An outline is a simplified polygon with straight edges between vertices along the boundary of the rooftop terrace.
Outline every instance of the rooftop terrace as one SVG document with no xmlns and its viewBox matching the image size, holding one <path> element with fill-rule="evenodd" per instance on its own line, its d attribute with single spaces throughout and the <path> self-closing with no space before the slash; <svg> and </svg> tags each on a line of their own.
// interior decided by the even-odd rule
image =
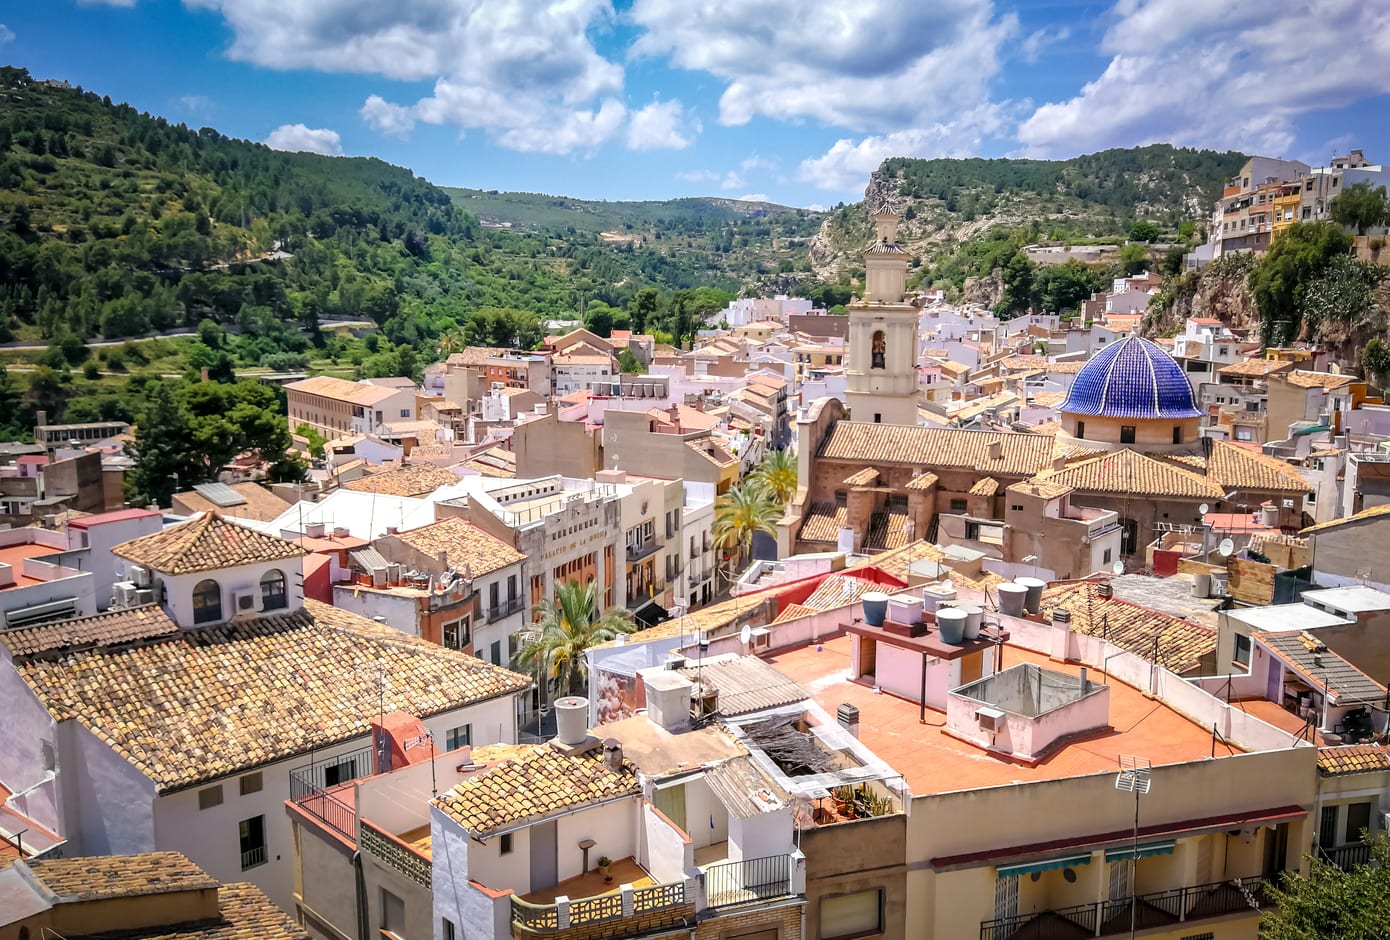
<svg viewBox="0 0 1390 940">
<path fill-rule="evenodd" d="M 946 713 L 927 707 L 925 723 L 919 722 L 919 705 L 848 679 L 853 637 L 840 636 L 817 645 L 802 647 L 770 657 L 768 661 L 807 690 L 822 708 L 833 715 L 842 702 L 859 707 L 859 738 L 871 751 L 885 756 L 904 777 L 912 794 L 923 795 L 1116 771 L 1118 753 L 1142 753 L 1157 766 L 1243 752 L 1238 748 L 1213 739 L 1210 731 L 1120 680 L 1089 671 L 1091 682 L 1107 682 L 1110 688 L 1109 717 L 1112 728 L 1069 739 L 1045 755 L 1035 766 L 1026 766 L 997 757 L 946 732 Z M 1080 668 L 1008 645 L 1003 648 L 1003 668 L 1029 663 L 1076 677 Z"/>
</svg>

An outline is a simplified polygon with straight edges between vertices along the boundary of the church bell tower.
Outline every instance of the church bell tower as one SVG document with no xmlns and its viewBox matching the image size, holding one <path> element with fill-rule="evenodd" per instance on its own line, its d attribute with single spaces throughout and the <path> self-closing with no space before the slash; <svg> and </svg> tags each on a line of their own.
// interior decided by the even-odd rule
<svg viewBox="0 0 1390 940">
<path fill-rule="evenodd" d="M 851 421 L 903 425 L 917 425 L 917 404 L 920 397 L 917 372 L 919 310 L 905 301 L 908 254 L 896 244 L 898 216 L 890 211 L 881 211 L 874 216 L 875 240 L 865 251 L 865 288 L 862 298 L 849 306 L 849 361 L 846 396 Z"/>
</svg>

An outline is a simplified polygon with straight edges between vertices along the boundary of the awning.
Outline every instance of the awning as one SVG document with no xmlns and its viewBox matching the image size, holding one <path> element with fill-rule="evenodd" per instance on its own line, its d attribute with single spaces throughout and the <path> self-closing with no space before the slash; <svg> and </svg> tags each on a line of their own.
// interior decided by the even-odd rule
<svg viewBox="0 0 1390 940">
<path fill-rule="evenodd" d="M 1028 863 L 997 867 L 997 876 L 1001 878 L 1034 874 L 1056 869 L 1075 867 L 1089 864 L 1093 858 L 1090 853 L 1065 856 Z"/>
<path fill-rule="evenodd" d="M 647 628 L 670 619 L 669 613 L 657 603 L 651 602 L 636 611 L 633 616 L 641 628 Z"/>
<path fill-rule="evenodd" d="M 1153 856 L 1173 854 L 1175 850 L 1175 841 L 1169 841 L 1141 844 L 1137 848 L 1130 846 L 1119 848 L 1107 849 L 1105 856 L 1107 862 L 1122 861 Z"/>
</svg>

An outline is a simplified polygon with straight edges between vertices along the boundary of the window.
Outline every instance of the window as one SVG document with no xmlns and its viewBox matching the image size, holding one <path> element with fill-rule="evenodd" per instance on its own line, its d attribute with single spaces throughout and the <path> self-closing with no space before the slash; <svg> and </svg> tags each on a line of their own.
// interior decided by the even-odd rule
<svg viewBox="0 0 1390 940">
<path fill-rule="evenodd" d="M 239 784 L 240 795 L 245 796 L 253 794 L 261 791 L 263 787 L 263 778 L 260 772 L 247 774 L 240 777 Z"/>
<path fill-rule="evenodd" d="M 489 607 L 493 609 L 499 607 L 500 587 L 500 583 L 495 581 L 489 585 Z"/>
<path fill-rule="evenodd" d="M 881 413 L 874 413 L 874 423 L 882 423 L 882 418 Z"/>
<path fill-rule="evenodd" d="M 494 665 L 505 666 L 502 657 L 502 642 L 499 640 L 492 643 L 490 649 L 490 660 Z"/>
<path fill-rule="evenodd" d="M 1122 426 L 1120 430 L 1120 442 L 1130 444 L 1135 443 L 1136 431 L 1135 426 Z"/>
<path fill-rule="evenodd" d="M 1215 935 L 1212 931 L 1198 934 L 1188 935 L 1181 938 L 1181 940 L 1214 940 Z"/>
<path fill-rule="evenodd" d="M 381 903 L 380 924 L 381 932 L 397 937 L 403 937 L 405 929 L 405 908 L 403 899 L 383 888 L 380 891 Z"/>
<path fill-rule="evenodd" d="M 1237 634 L 1235 637 L 1235 645 L 1233 657 L 1236 664 L 1247 667 L 1250 662 L 1250 656 L 1252 645 L 1252 639 L 1247 635 Z"/>
<path fill-rule="evenodd" d="M 456 928 L 454 923 L 445 917 L 442 921 L 442 936 L 443 940 L 456 940 Z"/>
<path fill-rule="evenodd" d="M 513 850 L 513 835 L 510 833 L 505 833 L 500 836 L 499 843 L 499 854 L 504 855 L 510 854 Z"/>
<path fill-rule="evenodd" d="M 452 751 L 471 744 L 471 724 L 466 724 L 461 726 L 450 729 L 446 732 L 446 751 Z"/>
<path fill-rule="evenodd" d="M 222 804 L 223 800 L 222 785 L 211 786 L 198 791 L 199 807 L 200 810 L 206 810 Z"/>
<path fill-rule="evenodd" d="M 447 648 L 458 650 L 463 649 L 468 646 L 471 639 L 470 634 L 470 624 L 465 618 L 442 625 L 442 645 Z"/>
<path fill-rule="evenodd" d="M 1110 548 L 1106 548 L 1103 552 L 1102 564 L 1107 564 L 1111 563 L 1112 559 L 1112 551 Z"/>
<path fill-rule="evenodd" d="M 1018 512 L 1022 511 L 1024 507 L 1018 504 L 1014 504 L 1010 506 L 1011 511 Z"/>
<path fill-rule="evenodd" d="M 266 862 L 266 852 L 264 816 L 260 815 L 239 822 L 239 834 L 241 858 L 241 869 L 246 870 Z"/>
<path fill-rule="evenodd" d="M 1078 421 L 1076 425 L 1076 435 L 1077 439 L 1085 439 L 1085 421 Z"/>
<path fill-rule="evenodd" d="M 1371 803 L 1354 803 L 1347 806 L 1346 818 L 1344 830 L 1344 843 L 1360 843 L 1362 836 L 1362 831 L 1370 829 L 1370 821 Z"/>
<path fill-rule="evenodd" d="M 284 573 L 277 569 L 272 569 L 262 576 L 260 583 L 263 610 L 278 610 L 287 607 L 286 579 Z"/>
<path fill-rule="evenodd" d="M 410 418 L 410 409 L 401 409 L 400 412 L 399 417 L 404 418 Z"/>
<path fill-rule="evenodd" d="M 1181 444 L 1183 440 L 1182 428 L 1179 426 L 1174 426 L 1172 433 L 1172 442 L 1175 444 Z"/>
<path fill-rule="evenodd" d="M 886 346 L 885 333 L 881 330 L 877 330 L 872 335 L 871 360 L 871 368 L 878 369 L 884 369 L 886 358 Z"/>
<path fill-rule="evenodd" d="M 964 513 L 968 511 L 968 501 L 965 499 L 954 498 L 950 500 L 950 512 L 954 514 Z"/>
<path fill-rule="evenodd" d="M 882 889 L 872 889 L 851 894 L 823 897 L 820 902 L 819 919 L 819 936 L 825 940 L 836 940 L 866 936 L 883 932 Z"/>
<path fill-rule="evenodd" d="M 219 584 L 213 579 L 208 579 L 201 582 L 194 588 L 192 600 L 193 608 L 193 618 L 195 623 L 207 623 L 220 621 L 222 617 L 221 593 Z"/>
</svg>

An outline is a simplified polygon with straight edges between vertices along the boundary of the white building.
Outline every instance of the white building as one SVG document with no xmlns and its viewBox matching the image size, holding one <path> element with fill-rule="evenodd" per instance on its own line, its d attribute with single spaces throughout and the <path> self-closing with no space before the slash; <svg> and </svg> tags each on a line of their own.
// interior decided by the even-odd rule
<svg viewBox="0 0 1390 940">
<path fill-rule="evenodd" d="M 469 656 L 411 639 L 363 618 L 302 598 L 302 551 L 297 545 L 208 514 L 116 547 L 129 582 L 165 602 L 117 609 L 104 615 L 0 633 L 0 693 L 8 704 L 0 721 L 0 780 L 12 792 L 11 805 L 59 837 L 65 856 L 180 850 L 219 881 L 252 881 L 284 910 L 294 910 L 287 799 L 323 809 L 325 790 L 377 769 L 369 730 L 387 711 L 405 711 L 422 721 L 442 751 L 450 741 L 514 742 L 517 700 L 529 681 Z"/>
</svg>

